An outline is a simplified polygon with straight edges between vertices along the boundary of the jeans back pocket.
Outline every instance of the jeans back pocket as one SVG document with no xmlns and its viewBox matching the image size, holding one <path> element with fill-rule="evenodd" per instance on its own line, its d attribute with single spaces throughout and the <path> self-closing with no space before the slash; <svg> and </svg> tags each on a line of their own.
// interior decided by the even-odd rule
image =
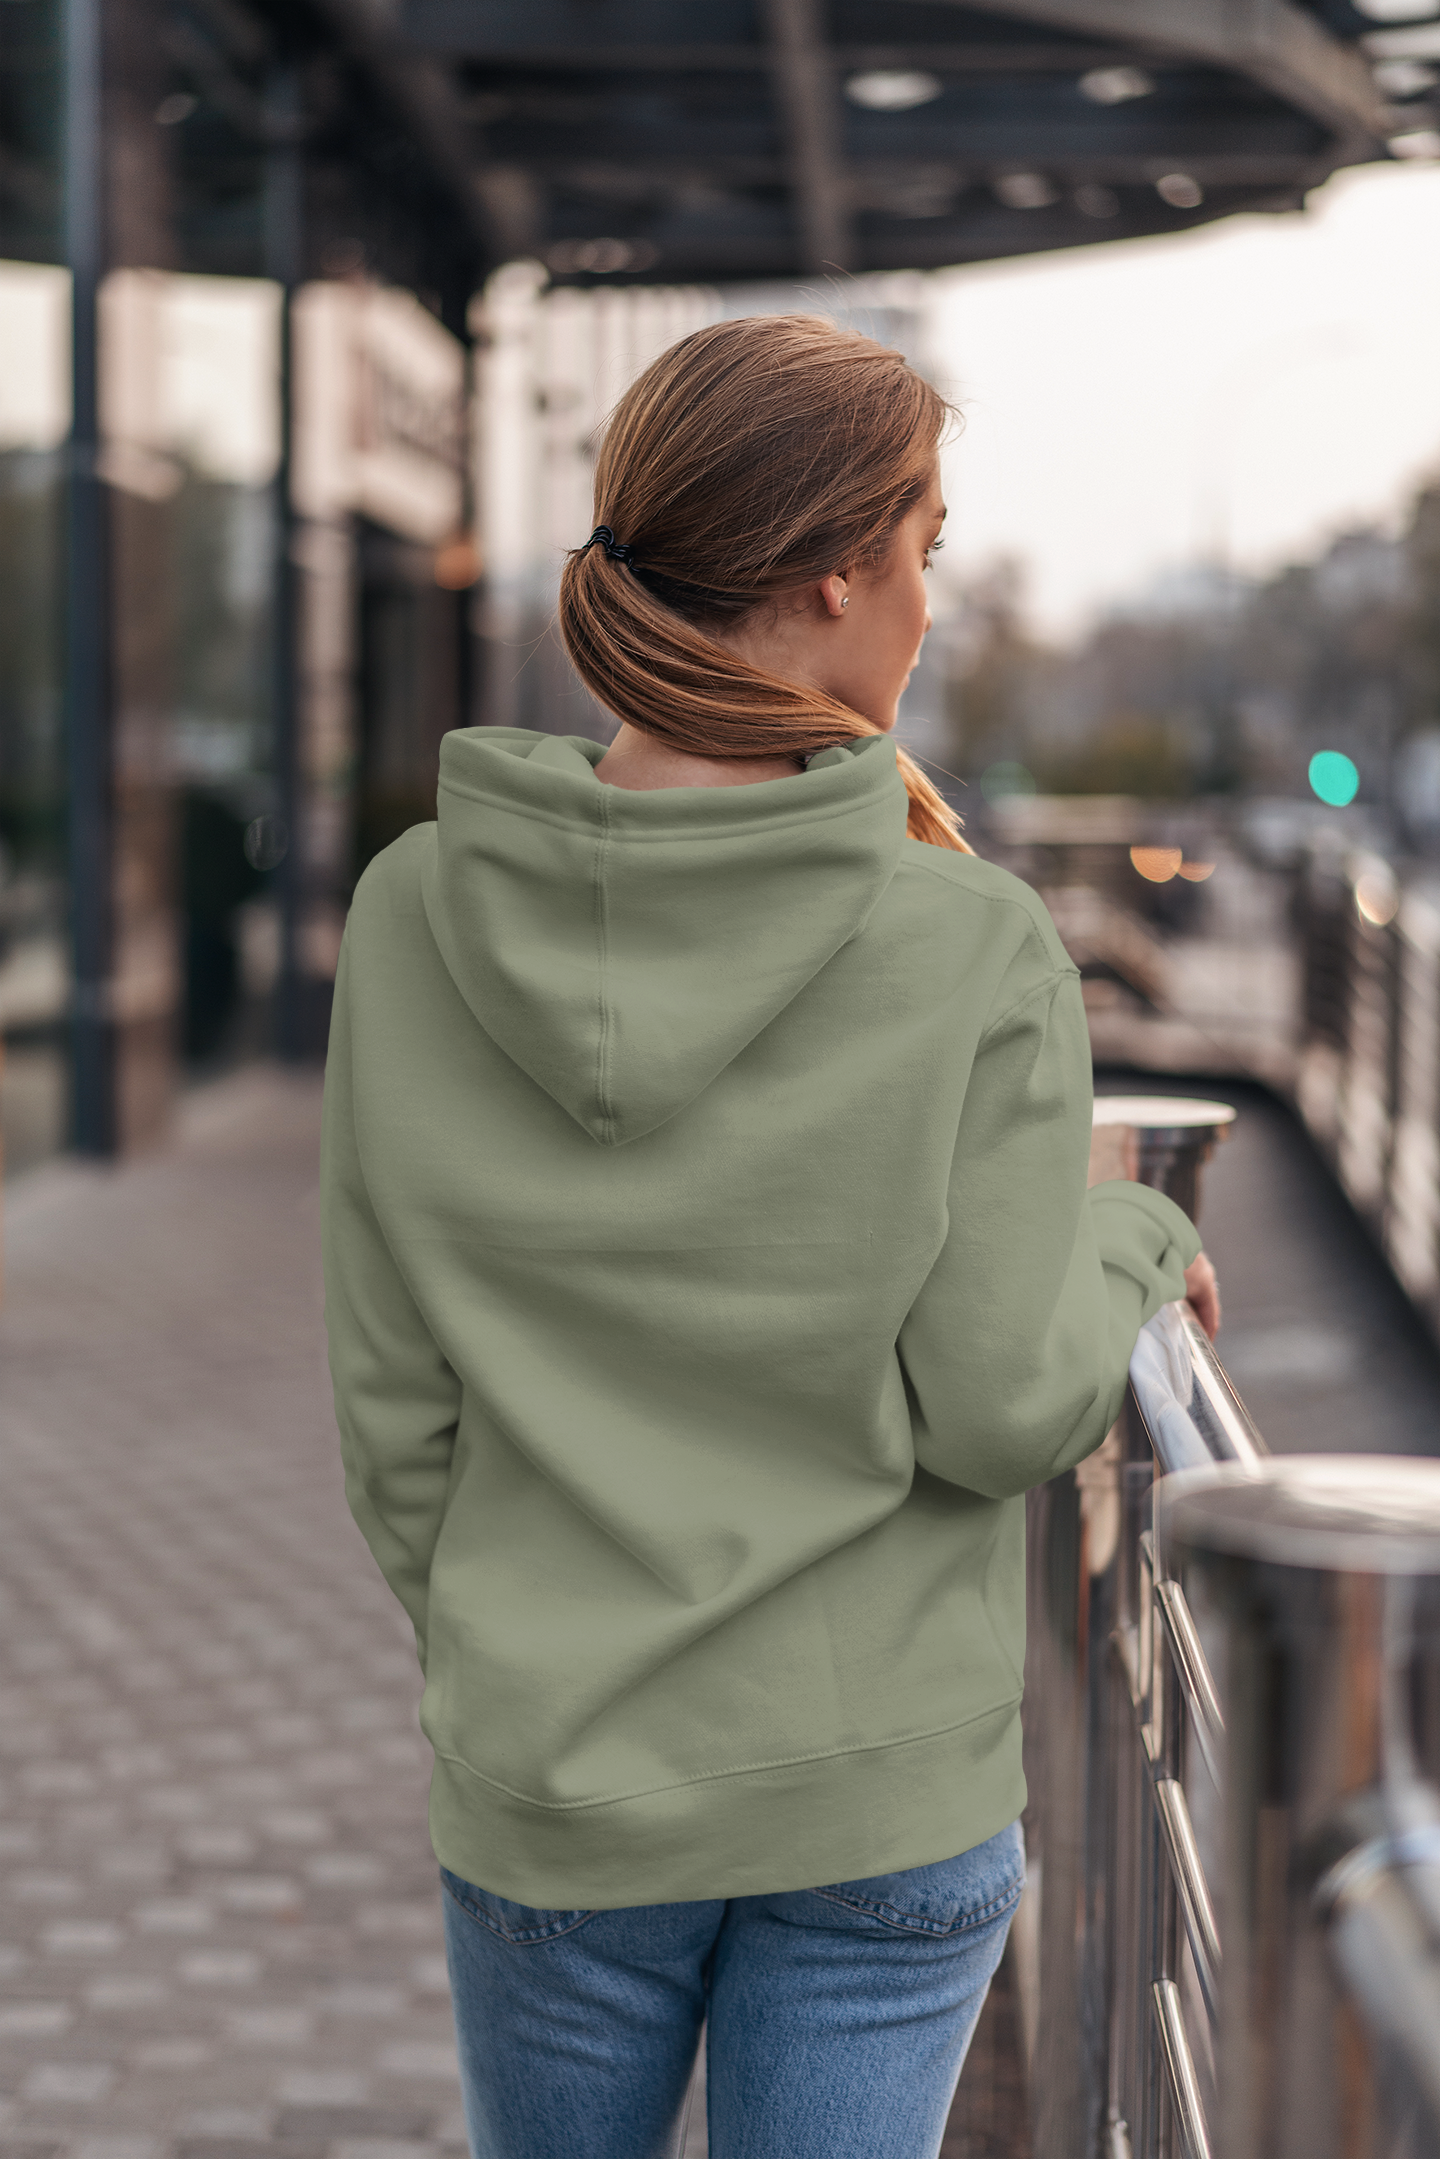
<svg viewBox="0 0 1440 2159">
<path fill-rule="evenodd" d="M 1014 1910 L 1024 1887 L 1025 1867 L 1023 1839 L 1018 1821 L 980 1845 L 949 1860 L 891 1874 L 828 1885 L 811 1893 L 891 1927 L 938 1938 L 986 1926 Z"/>
<path fill-rule="evenodd" d="M 538 1943 L 570 1932 L 593 1915 L 590 1909 L 562 1910 L 530 1907 L 498 1895 L 466 1881 L 442 1867 L 440 1871 L 444 1889 L 469 1915 L 504 1940 L 517 1946 Z"/>
</svg>

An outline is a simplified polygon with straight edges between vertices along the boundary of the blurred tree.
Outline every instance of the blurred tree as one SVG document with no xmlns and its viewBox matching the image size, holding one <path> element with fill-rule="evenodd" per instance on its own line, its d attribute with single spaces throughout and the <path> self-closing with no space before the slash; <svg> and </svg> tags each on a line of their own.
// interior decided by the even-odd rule
<svg viewBox="0 0 1440 2159">
<path fill-rule="evenodd" d="M 1440 843 L 1440 483 L 1420 491 L 1402 539 L 1369 529 L 1343 533 L 1318 556 L 1256 583 L 1202 567 L 1170 578 L 1139 607 L 1104 620 L 1069 651 L 1047 650 L 1025 629 L 1020 570 L 1006 562 L 978 580 L 950 640 L 950 706 L 958 767 L 973 774 L 1001 757 L 1025 763 L 1040 786 L 1057 791 L 1120 791 L 1147 796 L 1225 793 L 1243 787 L 1304 794 L 1309 760 L 1318 749 L 1340 750 L 1355 761 L 1361 776 L 1361 800 L 1400 808 L 1422 765 L 1411 751 L 1422 739 L 1433 751 L 1435 801 L 1427 815 Z"/>
<path fill-rule="evenodd" d="M 1147 714 L 1122 714 L 1109 721 L 1082 745 L 1055 753 L 1032 747 L 1030 764 L 1040 791 L 1061 794 L 1112 794 L 1162 800 L 1181 799 L 1192 792 L 1196 775 L 1184 739 L 1174 726 Z"/>
<path fill-rule="evenodd" d="M 1001 759 L 1023 761 L 1043 703 L 1043 687 L 1053 665 L 1052 655 L 1031 635 L 1024 622 L 1024 572 L 1019 562 L 1003 557 L 981 573 L 967 589 L 961 611 L 947 622 L 943 633 L 947 658 L 948 759 L 961 775 L 975 775 Z"/>
<path fill-rule="evenodd" d="M 1342 535 L 1313 563 L 1288 568 L 1254 592 L 1238 626 L 1234 674 L 1248 710 L 1254 717 L 1269 713 L 1268 740 L 1261 762 L 1268 782 L 1289 789 L 1304 788 L 1309 759 L 1319 749 L 1337 749 L 1351 756 L 1360 770 L 1364 797 L 1383 801 L 1389 796 L 1394 752 L 1405 718 L 1403 655 L 1406 575 L 1403 550 L 1381 533 L 1358 531 Z"/>
</svg>

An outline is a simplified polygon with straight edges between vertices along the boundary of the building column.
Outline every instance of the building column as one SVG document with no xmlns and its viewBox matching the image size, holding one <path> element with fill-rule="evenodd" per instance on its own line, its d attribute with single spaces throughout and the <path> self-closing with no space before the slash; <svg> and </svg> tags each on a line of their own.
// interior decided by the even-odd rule
<svg viewBox="0 0 1440 2159">
<path fill-rule="evenodd" d="M 170 195 L 164 152 L 152 115 L 163 91 L 163 50 L 154 0 L 64 0 L 66 248 L 72 276 L 73 401 L 66 612 L 66 691 L 72 956 L 72 1141 L 81 1152 L 106 1156 L 142 1144 L 163 1129 L 174 1090 L 181 977 L 176 931 L 174 798 L 168 775 L 170 626 L 169 503 L 181 474 L 164 452 L 154 336 L 160 303 L 153 276 L 173 262 Z"/>
<path fill-rule="evenodd" d="M 112 1022 L 107 1003 L 110 969 L 109 562 L 105 488 L 100 472 L 98 356 L 98 291 L 103 268 L 102 0 L 64 0 L 64 175 L 66 252 L 72 276 L 72 425 L 67 492 L 68 528 L 65 610 L 65 700 L 72 963 L 72 1140 L 85 1153 L 107 1154 L 114 1149 Z"/>
<path fill-rule="evenodd" d="M 303 899 L 299 755 L 296 524 L 293 499 L 294 394 L 293 384 L 294 300 L 304 274 L 304 207 L 303 102 L 300 69 L 290 60 L 273 69 L 266 102 L 271 133 L 266 156 L 264 211 L 265 272 L 281 289 L 279 380 L 280 442 L 274 484 L 271 685 L 276 814 L 279 833 L 277 879 L 280 919 L 280 948 L 274 1012 L 275 1050 L 290 1062 L 304 1057 L 308 1047 L 299 948 Z"/>
</svg>

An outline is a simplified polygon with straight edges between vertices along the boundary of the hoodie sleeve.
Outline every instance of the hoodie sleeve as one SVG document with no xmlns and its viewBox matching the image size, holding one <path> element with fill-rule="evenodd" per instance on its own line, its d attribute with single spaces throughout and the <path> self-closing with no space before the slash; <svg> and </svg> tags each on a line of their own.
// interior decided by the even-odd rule
<svg viewBox="0 0 1440 2159">
<path fill-rule="evenodd" d="M 321 1174 L 322 1230 L 329 1353 L 348 1504 L 383 1574 L 414 1624 L 420 1661 L 424 1664 L 429 1570 L 444 1511 L 461 1396 L 460 1383 L 431 1335 L 394 1259 L 371 1204 L 360 1160 L 354 1110 L 346 951 L 342 949 L 326 1067 Z"/>
<path fill-rule="evenodd" d="M 1200 1249 L 1200 1239 L 1181 1209 L 1157 1191 L 1121 1180 L 1086 1190 L 1092 1105 L 1088 1033 L 1077 976 L 1066 968 L 1013 1002 L 981 1038 L 960 1121 L 949 1190 L 947 1241 L 901 1330 L 899 1350 L 910 1388 L 917 1461 L 938 1476 L 992 1498 L 1016 1495 L 1080 1461 L 1097 1446 L 1118 1414 L 1137 1331 L 1162 1304 L 1184 1295 L 1183 1271 Z"/>
</svg>

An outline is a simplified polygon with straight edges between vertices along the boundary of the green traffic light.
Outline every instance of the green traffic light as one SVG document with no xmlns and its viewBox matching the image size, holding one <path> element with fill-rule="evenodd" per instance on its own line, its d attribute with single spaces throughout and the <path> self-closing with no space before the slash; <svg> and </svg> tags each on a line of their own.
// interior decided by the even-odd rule
<svg viewBox="0 0 1440 2159">
<path fill-rule="evenodd" d="M 1347 755 L 1333 751 L 1320 751 L 1311 758 L 1308 769 L 1309 784 L 1317 797 L 1328 805 L 1342 807 L 1352 802 L 1358 790 L 1359 778 L 1357 767 Z"/>
</svg>

